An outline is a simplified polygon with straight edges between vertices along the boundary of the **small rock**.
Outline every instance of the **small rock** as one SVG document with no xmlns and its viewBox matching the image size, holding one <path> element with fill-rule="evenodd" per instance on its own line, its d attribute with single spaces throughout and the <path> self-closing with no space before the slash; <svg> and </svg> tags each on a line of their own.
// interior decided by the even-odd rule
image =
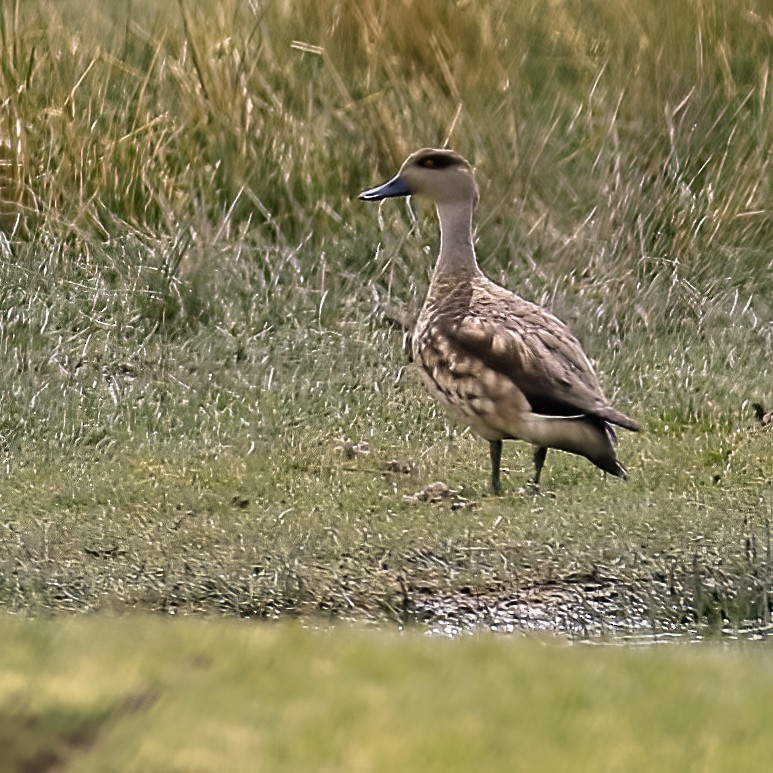
<svg viewBox="0 0 773 773">
<path fill-rule="evenodd" d="M 464 497 L 457 491 L 451 488 L 441 480 L 430 484 L 420 491 L 412 495 L 403 496 L 406 501 L 438 503 L 444 501 L 449 501 L 451 511 L 452 510 L 470 509 L 476 506 L 476 503 Z"/>
<path fill-rule="evenodd" d="M 361 441 L 355 444 L 347 440 L 342 443 L 339 449 L 347 459 L 351 460 L 358 456 L 370 454 L 369 445 L 367 441 Z"/>
</svg>

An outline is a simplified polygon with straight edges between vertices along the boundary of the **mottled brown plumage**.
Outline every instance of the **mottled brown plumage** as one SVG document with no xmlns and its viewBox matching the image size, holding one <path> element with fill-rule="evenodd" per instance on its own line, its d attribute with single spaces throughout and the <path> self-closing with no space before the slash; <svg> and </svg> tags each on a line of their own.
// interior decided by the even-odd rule
<svg viewBox="0 0 773 773">
<path fill-rule="evenodd" d="M 395 179 L 359 195 L 363 200 L 377 200 L 391 196 L 421 194 L 435 203 L 441 226 L 441 247 L 428 293 L 413 334 L 413 355 L 427 389 L 452 417 L 468 425 L 489 442 L 492 469 L 491 482 L 493 490 L 500 491 L 500 459 L 503 439 L 522 439 L 535 445 L 535 472 L 532 482 L 537 487 L 548 447 L 582 455 L 607 472 L 625 479 L 626 471 L 616 458 L 614 424 L 636 432 L 638 425 L 607 403 L 591 363 L 570 330 L 552 314 L 491 281 L 478 268 L 472 240 L 472 214 L 478 194 L 470 164 L 451 150 L 423 149 L 408 157 Z"/>
</svg>

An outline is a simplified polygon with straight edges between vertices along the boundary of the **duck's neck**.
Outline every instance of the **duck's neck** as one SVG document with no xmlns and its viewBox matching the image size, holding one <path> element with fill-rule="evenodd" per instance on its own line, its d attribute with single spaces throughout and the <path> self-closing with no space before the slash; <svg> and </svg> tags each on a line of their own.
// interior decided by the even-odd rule
<svg viewBox="0 0 773 773">
<path fill-rule="evenodd" d="M 473 244 L 472 225 L 473 205 L 472 201 L 459 201 L 447 203 L 437 204 L 437 212 L 440 223 L 440 250 L 431 281 L 436 284 L 445 277 L 462 276 L 471 276 L 479 272 Z"/>
</svg>

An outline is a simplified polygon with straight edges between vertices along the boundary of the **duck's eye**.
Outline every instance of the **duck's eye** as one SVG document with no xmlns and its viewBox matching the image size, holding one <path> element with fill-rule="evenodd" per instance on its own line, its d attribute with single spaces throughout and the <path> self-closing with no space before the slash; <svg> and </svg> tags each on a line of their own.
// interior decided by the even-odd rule
<svg viewBox="0 0 773 773">
<path fill-rule="evenodd" d="M 443 154 L 437 154 L 433 155 L 427 156 L 419 161 L 420 166 L 427 169 L 442 169 L 456 164 L 456 160 L 451 156 Z"/>
</svg>

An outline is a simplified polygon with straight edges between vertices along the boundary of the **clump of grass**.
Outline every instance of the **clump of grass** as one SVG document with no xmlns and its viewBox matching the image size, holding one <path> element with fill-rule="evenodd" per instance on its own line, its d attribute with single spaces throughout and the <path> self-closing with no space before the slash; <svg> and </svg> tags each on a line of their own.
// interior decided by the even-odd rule
<svg viewBox="0 0 773 773">
<path fill-rule="evenodd" d="M 372 158 L 388 169 L 416 145 L 451 140 L 482 166 L 495 201 L 524 200 L 527 230 L 544 210 L 567 215 L 559 227 L 570 234 L 594 209 L 615 214 L 618 226 L 651 249 L 675 232 L 692 242 L 687 212 L 709 238 L 726 226 L 753 239 L 762 221 L 770 140 L 767 70 L 771 44 L 763 7 L 731 8 L 717 2 L 679 3 L 668 20 L 647 4 L 601 2 L 586 10 L 566 4 L 516 9 L 494 0 L 479 8 L 411 3 L 396 9 L 379 0 L 352 9 L 344 3 L 272 3 L 265 8 L 231 0 L 216 9 L 191 1 L 159 9 L 153 3 L 90 5 L 72 0 L 4 10 L 6 116 L 22 119 L 27 183 L 38 209 L 59 217 L 66 225 L 112 226 L 111 217 L 176 232 L 178 221 L 204 213 L 215 223 L 228 211 L 233 220 L 261 221 L 267 235 L 294 240 L 313 231 L 317 241 L 340 232 L 349 197 L 373 173 Z M 662 224 L 645 212 L 637 230 L 636 217 L 645 201 L 659 200 Z"/>
</svg>

